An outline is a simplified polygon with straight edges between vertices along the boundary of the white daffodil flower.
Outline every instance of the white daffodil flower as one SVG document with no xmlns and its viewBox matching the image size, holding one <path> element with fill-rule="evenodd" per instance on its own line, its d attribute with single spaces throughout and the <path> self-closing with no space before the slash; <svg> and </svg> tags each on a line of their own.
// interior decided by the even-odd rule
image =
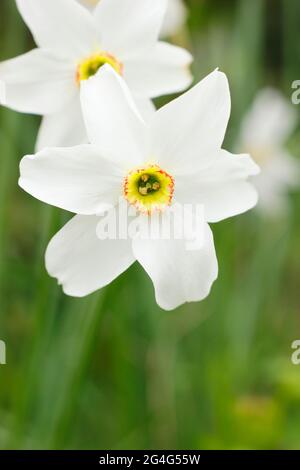
<svg viewBox="0 0 300 470">
<path fill-rule="evenodd" d="M 168 0 L 168 5 L 167 9 L 162 26 L 161 31 L 161 37 L 168 37 L 172 36 L 178 32 L 183 26 L 186 20 L 187 16 L 187 9 L 183 1 L 184 0 Z M 89 9 L 93 10 L 100 0 L 76 0 L 80 3 Z"/>
<path fill-rule="evenodd" d="M 257 190 L 246 180 L 260 170 L 248 155 L 233 155 L 221 148 L 230 113 L 230 94 L 226 75 L 216 70 L 183 95 L 155 112 L 147 123 L 141 118 L 125 83 L 111 67 L 107 65 L 80 88 L 83 114 L 91 144 L 69 148 L 51 148 L 23 158 L 20 167 L 20 186 L 32 195 L 45 202 L 78 214 L 51 240 L 46 252 L 46 265 L 48 272 L 62 284 L 65 293 L 74 296 L 84 296 L 108 284 L 137 260 L 144 268 L 153 281 L 157 302 L 163 309 L 172 309 L 185 302 L 201 300 L 207 296 L 218 272 L 213 236 L 208 222 L 216 222 L 246 211 L 257 203 Z M 175 203 L 186 204 L 199 204 L 204 207 L 205 218 L 202 223 L 203 241 L 201 249 L 187 251 L 185 239 L 170 239 L 133 237 L 99 240 L 99 229 L 104 211 L 121 211 L 122 204 L 135 209 L 146 224 L 160 214 L 163 223 Z M 177 219 L 178 226 L 186 222 Z"/>
<path fill-rule="evenodd" d="M 39 114 L 44 116 L 39 134 L 37 148 L 54 145 L 65 146 L 86 142 L 86 133 L 80 108 L 79 92 L 81 84 L 94 74 L 105 64 L 111 65 L 118 74 L 124 78 L 132 92 L 139 108 L 144 113 L 153 112 L 153 106 L 150 99 L 165 94 L 181 91 L 189 86 L 191 82 L 189 67 L 192 60 L 190 53 L 183 49 L 158 40 L 159 34 L 167 5 L 167 0 L 103 0 L 90 12 L 75 0 L 16 0 L 20 13 L 30 29 L 39 48 L 30 52 L 0 64 L 0 79 L 5 86 L 5 105 L 20 112 Z"/>
<path fill-rule="evenodd" d="M 300 169 L 299 160 L 289 154 L 285 147 L 285 144 L 295 127 L 297 120 L 297 112 L 283 95 L 275 89 L 271 88 L 267 88 L 260 91 L 257 95 L 251 108 L 243 120 L 238 145 L 239 149 L 250 153 L 261 169 L 261 173 L 252 180 L 257 188 L 259 195 L 259 203 L 257 207 L 260 210 L 271 215 L 278 215 L 283 213 L 288 207 L 288 190 L 298 185 L 299 187 Z"/>
</svg>

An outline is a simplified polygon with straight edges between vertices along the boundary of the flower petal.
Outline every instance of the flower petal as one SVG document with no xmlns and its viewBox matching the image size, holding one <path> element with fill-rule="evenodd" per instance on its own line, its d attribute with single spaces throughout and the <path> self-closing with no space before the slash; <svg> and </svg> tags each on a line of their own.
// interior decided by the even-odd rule
<svg viewBox="0 0 300 470">
<path fill-rule="evenodd" d="M 45 149 L 35 155 L 24 156 L 20 165 L 20 175 L 19 185 L 26 191 L 35 197 L 49 204 L 80 214 L 98 214 L 117 202 L 122 190 L 122 175 L 119 169 L 108 160 L 102 159 L 98 148 L 90 145 L 84 145 L 70 148 L 53 148 Z"/>
<path fill-rule="evenodd" d="M 209 294 L 212 284 L 218 276 L 218 265 L 214 245 L 213 236 L 209 226 L 205 223 L 204 234 L 204 243 L 201 250 L 187 250 L 185 244 L 185 240 L 156 240 L 136 238 L 133 242 L 133 251 L 136 258 L 144 268 L 150 277 L 154 285 L 156 300 L 159 306 L 166 310 L 172 310 L 185 302 L 198 301 L 203 299 Z"/>
<path fill-rule="evenodd" d="M 95 216 L 87 216 L 77 215 L 70 220 L 52 239 L 47 247 L 46 256 L 46 267 L 50 275 L 58 279 L 59 284 L 62 284 L 64 292 L 68 295 L 79 297 L 87 295 L 98 289 L 103 287 L 111 282 L 131 265 L 135 260 L 132 253 L 131 244 L 128 240 L 98 240 L 96 233 L 96 228 L 99 218 Z"/>
<path fill-rule="evenodd" d="M 153 115 L 156 111 L 156 108 L 152 100 L 148 98 L 140 97 L 134 97 L 134 100 L 137 108 L 140 115 L 146 123 L 151 119 L 152 119 Z"/>
<path fill-rule="evenodd" d="M 81 145 L 87 143 L 88 139 L 82 115 L 79 99 L 77 95 L 76 98 L 66 105 L 62 111 L 44 116 L 42 120 L 38 135 L 36 147 L 37 151 L 41 150 L 47 147 L 69 147 L 75 145 Z"/>
<path fill-rule="evenodd" d="M 158 42 L 153 48 L 149 50 L 145 56 L 137 57 L 127 62 L 124 71 L 124 77 L 128 83 L 130 88 L 137 94 L 154 98 L 162 95 L 179 92 L 189 87 L 192 81 L 192 76 L 189 67 L 192 61 L 192 57 L 190 53 L 184 49 L 162 42 Z"/>
<path fill-rule="evenodd" d="M 214 71 L 190 90 L 162 108 L 156 113 L 151 125 L 152 143 L 151 155 L 155 155 L 159 164 L 173 175 L 180 174 L 190 174 L 208 165 L 212 157 L 221 146 L 223 141 L 230 113 L 230 96 L 227 78 L 224 74 L 218 71 Z"/>
<path fill-rule="evenodd" d="M 259 168 L 248 155 L 234 155 L 222 149 L 219 156 L 214 159 L 212 164 L 207 168 L 194 174 L 193 176 L 181 177 L 176 180 L 176 200 L 181 203 L 200 204 L 204 206 L 204 213 L 205 219 L 209 222 L 216 222 L 236 215 L 247 211 L 255 206 L 258 198 L 257 193 L 253 185 L 245 180 L 250 176 L 255 175 L 259 173 Z"/>
<path fill-rule="evenodd" d="M 260 168 L 248 154 L 233 154 L 223 149 L 221 149 L 217 154 L 210 166 L 209 166 L 201 172 L 201 179 L 206 182 L 217 182 L 236 179 L 245 179 L 250 176 L 254 176 L 260 173 Z"/>
<path fill-rule="evenodd" d="M 167 0 L 101 0 L 98 4 L 94 11 L 95 18 L 101 32 L 102 40 L 102 47 L 114 54 L 121 60 L 125 60 L 147 50 L 149 47 L 153 46 L 159 35 L 167 5 Z"/>
<path fill-rule="evenodd" d="M 31 31 L 37 44 L 41 47 L 54 49 L 62 56 L 76 58 L 90 53 L 98 44 L 98 36 L 92 15 L 82 6 L 73 0 L 16 0 L 18 8 L 24 20 Z"/>
<path fill-rule="evenodd" d="M 143 153 L 145 150 L 145 139 L 146 127 L 144 122 L 140 116 L 125 83 L 113 69 L 109 65 L 104 65 L 94 77 L 92 77 L 81 85 L 81 99 L 83 114 L 90 142 L 98 145 L 103 155 L 113 161 L 122 164 L 126 169 L 130 169 L 135 165 L 140 164 L 143 160 Z"/>
<path fill-rule="evenodd" d="M 55 112 L 62 108 L 76 93 L 77 89 L 74 77 L 72 64 L 64 60 L 60 59 L 51 51 L 39 49 L 34 49 L 32 51 L 10 60 L 0 63 L 0 76 L 5 88 L 5 100 L 2 104 L 20 112 L 43 114 Z"/>
</svg>

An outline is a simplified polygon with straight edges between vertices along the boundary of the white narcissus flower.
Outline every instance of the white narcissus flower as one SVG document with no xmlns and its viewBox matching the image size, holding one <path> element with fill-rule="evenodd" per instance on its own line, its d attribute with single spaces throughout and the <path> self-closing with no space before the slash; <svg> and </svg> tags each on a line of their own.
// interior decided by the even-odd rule
<svg viewBox="0 0 300 470">
<path fill-rule="evenodd" d="M 38 139 L 38 148 L 54 145 L 66 146 L 86 142 L 87 137 L 81 113 L 79 95 L 80 85 L 106 63 L 111 65 L 119 75 L 124 78 L 132 92 L 139 108 L 144 113 L 153 112 L 153 106 L 150 99 L 165 94 L 181 91 L 189 86 L 191 82 L 189 67 L 192 60 L 190 53 L 183 49 L 158 40 L 160 30 L 168 0 L 102 0 L 91 13 L 75 0 L 16 0 L 20 13 L 30 29 L 39 48 L 28 53 L 0 64 L 0 79 L 6 87 L 5 105 L 20 112 L 39 114 L 44 116 Z"/>
<path fill-rule="evenodd" d="M 153 281 L 157 302 L 163 309 L 172 309 L 187 301 L 199 301 L 207 296 L 218 272 L 213 236 L 208 222 L 216 222 L 246 211 L 257 203 L 256 189 L 246 180 L 260 170 L 248 155 L 233 155 L 221 148 L 230 114 L 230 94 L 226 76 L 218 70 L 212 73 L 186 93 L 154 113 L 147 123 L 141 118 L 125 83 L 112 68 L 106 65 L 101 71 L 81 87 L 81 98 L 83 113 L 91 144 L 69 148 L 51 148 L 23 158 L 20 167 L 20 186 L 32 195 L 45 202 L 78 214 L 51 240 L 46 252 L 46 265 L 48 272 L 62 284 L 65 293 L 74 296 L 84 296 L 108 284 L 137 260 L 144 268 Z M 102 213 L 110 207 L 121 209 L 118 204 L 121 197 L 121 203 L 136 208 L 146 222 L 153 220 L 158 209 L 163 221 L 175 203 L 201 204 L 204 208 L 203 232 L 204 240 L 201 250 L 188 251 L 184 239 L 147 239 L 137 238 L 100 240 L 97 235 Z M 151 181 L 149 193 L 144 187 Z"/>
<path fill-rule="evenodd" d="M 168 37 L 173 35 L 177 33 L 183 26 L 186 20 L 187 16 L 187 9 L 183 1 L 184 0 L 168 0 L 168 5 L 164 20 L 162 25 L 161 32 L 161 37 Z M 88 8 L 92 11 L 100 0 L 77 0 L 77 1 Z"/>
<path fill-rule="evenodd" d="M 287 193 L 289 189 L 299 185 L 300 179 L 300 162 L 286 150 L 285 144 L 295 127 L 297 120 L 297 112 L 283 95 L 275 89 L 271 88 L 265 88 L 258 93 L 251 108 L 243 120 L 239 139 L 238 140 L 238 149 L 250 153 L 261 169 L 261 173 L 252 180 L 258 190 L 259 196 L 259 203 L 257 208 L 272 215 L 278 215 L 282 213 L 287 209 L 288 203 Z"/>
</svg>

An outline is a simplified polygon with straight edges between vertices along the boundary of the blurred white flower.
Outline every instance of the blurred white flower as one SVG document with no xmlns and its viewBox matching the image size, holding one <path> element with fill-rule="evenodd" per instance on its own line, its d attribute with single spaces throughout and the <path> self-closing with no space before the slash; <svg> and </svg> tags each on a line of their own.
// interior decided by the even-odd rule
<svg viewBox="0 0 300 470">
<path fill-rule="evenodd" d="M 187 9 L 183 1 L 184 0 L 168 0 L 168 5 L 161 31 L 161 37 L 168 37 L 173 35 L 177 33 L 183 26 L 186 20 L 187 16 Z M 95 7 L 100 0 L 77 0 L 77 1 L 91 10 Z"/>
<path fill-rule="evenodd" d="M 237 149 L 251 153 L 252 157 L 261 168 L 261 173 L 252 180 L 258 190 L 259 196 L 259 202 L 257 207 L 263 211 L 273 215 L 280 214 L 288 208 L 288 190 L 299 185 L 300 169 L 299 160 L 289 154 L 285 147 L 285 143 L 295 127 L 297 120 L 297 113 L 290 102 L 276 89 L 269 88 L 265 88 L 258 93 L 251 108 L 243 120 Z"/>
<path fill-rule="evenodd" d="M 81 87 L 82 109 L 91 144 L 69 148 L 51 148 L 23 158 L 20 167 L 20 186 L 38 199 L 78 214 L 51 240 L 46 252 L 46 266 L 49 273 L 58 279 L 67 295 L 84 296 L 109 283 L 137 260 L 144 268 L 153 281 L 157 302 L 163 309 L 172 309 L 187 301 L 199 301 L 208 295 L 212 284 L 217 277 L 218 268 L 213 238 L 208 222 L 216 222 L 246 211 L 257 203 L 256 189 L 247 181 L 248 176 L 256 174 L 259 169 L 248 155 L 233 155 L 221 148 L 230 113 L 230 94 L 226 76 L 216 70 L 186 93 L 154 113 L 147 124 L 142 120 L 125 84 L 112 68 L 106 64 L 100 72 Z M 187 251 L 185 239 L 163 239 L 135 237 L 100 240 L 97 231 L 104 211 L 116 210 L 121 196 L 122 204 L 134 207 L 146 224 L 158 214 L 165 220 L 174 204 L 201 204 L 204 208 L 202 248 L 195 251 Z M 178 224 L 186 224 L 183 219 Z"/>
<path fill-rule="evenodd" d="M 54 145 L 73 145 L 86 142 L 86 133 L 80 109 L 79 94 L 80 84 L 98 71 L 107 62 L 124 78 L 132 92 L 139 108 L 145 114 L 154 108 L 150 99 L 161 95 L 181 91 L 189 86 L 191 82 L 189 67 L 193 57 L 186 50 L 163 42 L 159 42 L 158 38 L 167 4 L 166 0 L 103 0 L 90 12 L 73 0 L 16 0 L 20 13 L 30 29 L 39 48 L 16 58 L 0 64 L 0 79 L 5 85 L 6 96 L 3 104 L 17 111 L 44 115 L 38 139 L 38 148 Z"/>
<path fill-rule="evenodd" d="M 184 0 L 169 0 L 168 6 L 161 32 L 161 37 L 169 37 L 177 33 L 183 26 L 187 18 L 187 9 L 183 1 Z"/>
</svg>

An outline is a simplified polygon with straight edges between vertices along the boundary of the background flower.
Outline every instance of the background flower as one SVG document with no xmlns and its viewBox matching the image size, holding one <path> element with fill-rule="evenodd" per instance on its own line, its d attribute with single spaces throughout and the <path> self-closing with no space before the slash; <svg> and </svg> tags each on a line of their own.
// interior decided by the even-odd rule
<svg viewBox="0 0 300 470">
<path fill-rule="evenodd" d="M 0 64 L 0 76 L 6 87 L 5 105 L 18 111 L 44 115 L 38 139 L 38 148 L 53 145 L 73 145 L 87 141 L 80 110 L 79 97 L 80 83 L 95 74 L 105 63 L 111 64 L 130 86 L 141 112 L 146 114 L 152 112 L 153 106 L 150 99 L 165 94 L 178 92 L 188 87 L 192 79 L 189 69 L 192 57 L 186 50 L 157 40 L 167 5 L 167 0 L 102 0 L 91 13 L 73 0 L 17 0 L 19 11 L 30 29 L 39 48 Z M 127 15 L 128 21 L 123 20 Z"/>
<path fill-rule="evenodd" d="M 259 92 L 255 98 L 251 108 L 245 117 L 242 124 L 238 148 L 250 152 L 262 170 L 260 175 L 256 176 L 253 181 L 259 192 L 260 198 L 258 206 L 265 212 L 276 214 L 281 213 L 288 209 L 288 194 L 289 189 L 299 186 L 300 180 L 300 165 L 299 160 L 292 156 L 286 148 L 286 144 L 287 140 L 296 127 L 297 119 L 297 114 L 296 110 L 288 100 L 278 91 L 270 87 Z"/>
<path fill-rule="evenodd" d="M 183 1 L 184 0 L 169 0 L 168 6 L 161 32 L 161 36 L 166 37 L 172 36 L 181 30 L 186 21 L 187 17 L 187 10 Z"/>
</svg>

